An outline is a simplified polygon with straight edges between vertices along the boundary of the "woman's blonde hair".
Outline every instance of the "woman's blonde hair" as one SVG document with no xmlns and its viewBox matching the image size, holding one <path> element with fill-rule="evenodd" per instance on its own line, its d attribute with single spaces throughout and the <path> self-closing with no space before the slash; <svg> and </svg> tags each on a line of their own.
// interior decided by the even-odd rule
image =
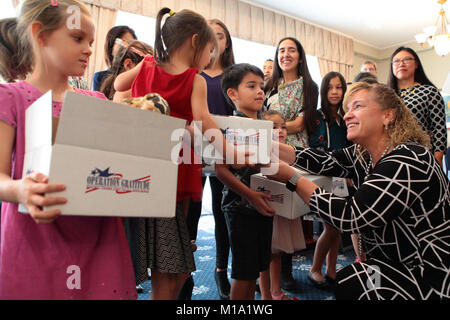
<svg viewBox="0 0 450 320">
<path fill-rule="evenodd" d="M 75 0 L 58 0 L 56 6 L 52 5 L 52 1 L 46 0 L 24 0 L 21 4 L 17 20 L 18 50 L 18 56 L 16 68 L 17 72 L 13 72 L 13 74 L 19 73 L 19 76 L 24 77 L 27 73 L 31 72 L 34 64 L 33 47 L 31 36 L 29 29 L 32 23 L 35 21 L 41 22 L 43 26 L 40 32 L 50 32 L 56 30 L 64 23 L 65 23 L 70 13 L 68 9 L 76 7 L 80 10 L 80 13 L 90 15 L 90 11 L 82 2 Z"/>
<path fill-rule="evenodd" d="M 393 121 L 388 124 L 385 128 L 388 138 L 387 144 L 394 148 L 401 144 L 408 142 L 415 142 L 429 148 L 430 146 L 430 137 L 422 128 L 414 117 L 412 113 L 405 105 L 399 96 L 395 92 L 394 90 L 382 84 L 371 84 L 364 82 L 358 82 L 351 85 L 344 96 L 343 104 L 345 113 L 347 112 L 347 108 L 350 98 L 358 92 L 362 90 L 366 90 L 372 94 L 372 98 L 376 101 L 382 110 L 393 109 L 395 112 Z M 363 156 L 365 148 L 361 146 L 357 146 Z"/>
</svg>

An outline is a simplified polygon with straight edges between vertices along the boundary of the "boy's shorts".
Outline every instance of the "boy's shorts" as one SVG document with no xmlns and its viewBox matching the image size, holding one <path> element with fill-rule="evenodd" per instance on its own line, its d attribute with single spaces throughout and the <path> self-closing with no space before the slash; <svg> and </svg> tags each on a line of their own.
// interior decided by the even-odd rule
<svg viewBox="0 0 450 320">
<path fill-rule="evenodd" d="M 238 280 L 255 280 L 259 277 L 259 273 L 268 269 L 270 264 L 271 254 L 271 246 L 273 226 L 273 217 L 267 217 L 260 214 L 255 210 L 255 214 L 251 214 L 228 211 L 224 212 L 229 234 L 229 238 L 232 255 L 232 269 L 231 278 Z"/>
</svg>

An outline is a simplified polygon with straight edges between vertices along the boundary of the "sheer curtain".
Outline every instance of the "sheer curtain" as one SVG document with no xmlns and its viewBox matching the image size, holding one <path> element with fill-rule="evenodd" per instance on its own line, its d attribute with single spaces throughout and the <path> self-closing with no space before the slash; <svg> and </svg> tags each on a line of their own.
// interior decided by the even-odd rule
<svg viewBox="0 0 450 320">
<path fill-rule="evenodd" d="M 168 7 L 175 11 L 183 9 L 191 9 L 201 14 L 207 18 L 218 18 L 226 24 L 232 36 L 243 39 L 269 45 L 276 46 L 280 39 L 287 36 L 295 37 L 301 42 L 307 54 L 318 57 L 321 68 L 321 73 L 325 74 L 330 71 L 340 71 L 347 80 L 350 76 L 354 58 L 353 47 L 353 39 L 330 31 L 325 29 L 279 13 L 237 0 L 113 0 L 85 0 L 83 2 L 147 16 L 154 18 L 161 7 Z"/>
<path fill-rule="evenodd" d="M 104 46 L 107 33 L 115 24 L 117 13 L 117 7 L 119 7 L 120 0 L 97 0 L 93 1 L 81 1 L 86 4 L 90 11 L 95 25 L 96 32 L 93 50 L 86 72 L 84 76 L 89 85 L 90 89 L 92 86 L 92 77 L 95 72 L 106 69 L 106 64 L 104 60 Z M 21 0 L 11 0 L 14 6 L 17 7 Z"/>
<path fill-rule="evenodd" d="M 85 77 L 88 82 L 90 88 L 92 88 L 92 79 L 95 72 L 103 70 L 107 68 L 105 60 L 104 48 L 105 44 L 106 36 L 109 30 L 115 25 L 117 14 L 117 10 L 113 10 L 95 5 L 86 5 L 89 7 L 95 26 L 96 33 L 95 36 L 95 40 L 93 46 L 93 52 L 90 58 L 88 66 L 86 72 Z"/>
</svg>

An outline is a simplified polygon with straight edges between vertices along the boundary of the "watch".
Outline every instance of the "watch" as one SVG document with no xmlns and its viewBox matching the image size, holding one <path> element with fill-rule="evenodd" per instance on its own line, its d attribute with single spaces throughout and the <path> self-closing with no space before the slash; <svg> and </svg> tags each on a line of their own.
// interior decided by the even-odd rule
<svg viewBox="0 0 450 320">
<path fill-rule="evenodd" d="M 295 171 L 297 172 L 287 181 L 286 186 L 288 190 L 295 192 L 297 185 L 296 185 L 298 180 L 302 177 L 302 175 L 299 171 Z"/>
</svg>

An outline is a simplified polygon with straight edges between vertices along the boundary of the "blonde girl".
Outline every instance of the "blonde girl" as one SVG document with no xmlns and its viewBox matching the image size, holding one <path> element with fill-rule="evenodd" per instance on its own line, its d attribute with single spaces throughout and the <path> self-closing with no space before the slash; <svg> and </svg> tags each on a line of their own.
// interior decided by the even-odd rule
<svg viewBox="0 0 450 320">
<path fill-rule="evenodd" d="M 49 182 L 45 174 L 34 172 L 22 177 L 25 140 L 25 110 L 46 91 L 53 90 L 53 116 L 59 116 L 65 93 L 71 91 L 104 99 L 104 95 L 71 87 L 68 82 L 68 77 L 84 75 L 92 50 L 95 28 L 88 9 L 80 2 L 75 0 L 59 0 L 57 7 L 47 0 L 25 0 L 22 4 L 15 31 L 18 36 L 17 55 L 1 56 L 0 60 L 17 59 L 15 64 L 5 63 L 15 69 L 8 73 L 17 79 L 25 78 L 25 80 L 0 86 L 0 198 L 2 202 L 1 225 L 0 276 L 0 299 L 137 299 L 134 277 L 128 246 L 123 228 L 119 218 L 62 216 L 60 210 L 43 210 L 45 206 L 64 203 L 71 200 L 57 196 L 57 192 L 63 191 L 66 186 Z M 79 26 L 66 22 L 73 14 L 72 8 L 79 8 Z M 18 203 L 24 204 L 30 214 L 18 213 Z"/>
</svg>

